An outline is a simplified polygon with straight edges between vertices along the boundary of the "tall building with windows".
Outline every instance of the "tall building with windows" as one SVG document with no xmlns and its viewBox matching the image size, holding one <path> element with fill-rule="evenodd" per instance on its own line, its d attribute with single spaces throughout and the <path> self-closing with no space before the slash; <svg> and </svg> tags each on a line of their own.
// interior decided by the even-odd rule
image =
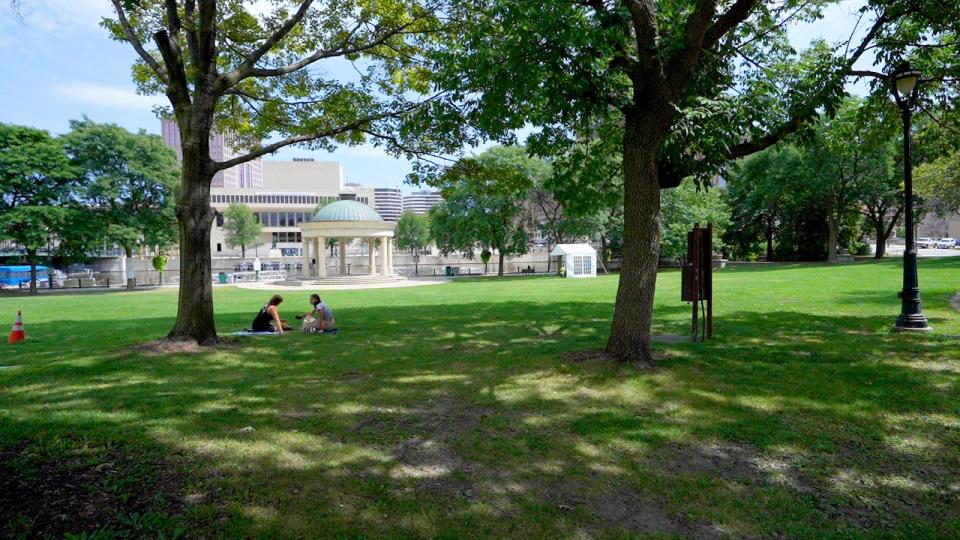
<svg viewBox="0 0 960 540">
<path fill-rule="evenodd" d="M 263 161 L 258 158 L 216 173 L 210 187 L 219 188 L 263 188 L 264 182 Z M 242 153 L 234 151 L 232 135 L 228 134 L 215 133 L 211 136 L 210 145 L 210 157 L 220 162 L 239 157 Z M 167 119 L 161 119 L 161 125 L 162 137 L 166 145 L 177 152 L 178 158 L 182 159 L 181 138 L 178 127 L 175 121 Z"/>
<path fill-rule="evenodd" d="M 412 212 L 420 215 L 428 213 L 430 209 L 442 200 L 441 194 L 438 192 L 420 191 L 404 196 L 403 201 L 403 210 Z"/>
<path fill-rule="evenodd" d="M 386 221 L 397 221 L 402 214 L 404 209 L 404 199 L 401 191 L 397 188 L 374 188 L 374 208 L 382 217 Z"/>
</svg>

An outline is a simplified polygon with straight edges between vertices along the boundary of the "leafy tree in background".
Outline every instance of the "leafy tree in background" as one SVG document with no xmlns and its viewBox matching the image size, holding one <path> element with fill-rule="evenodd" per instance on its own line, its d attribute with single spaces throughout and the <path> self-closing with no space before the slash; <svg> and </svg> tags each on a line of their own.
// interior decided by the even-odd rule
<svg viewBox="0 0 960 540">
<path fill-rule="evenodd" d="M 929 201 L 933 210 L 941 215 L 960 212 L 960 151 L 919 166 L 915 173 L 917 193 Z"/>
<path fill-rule="evenodd" d="M 255 244 L 261 235 L 262 227 L 249 206 L 241 203 L 230 203 L 224 214 L 224 223 L 223 227 L 226 243 L 230 248 L 240 247 L 242 251 L 242 258 L 245 259 L 245 249 L 247 245 Z"/>
<path fill-rule="evenodd" d="M 134 134 L 114 124 L 98 124 L 86 118 L 70 122 L 71 132 L 64 136 L 64 144 L 72 163 L 83 176 L 83 182 L 77 194 L 99 221 L 101 239 L 122 247 L 129 264 L 135 247 L 139 245 L 161 248 L 174 244 L 176 237 L 176 223 L 174 193 L 179 181 L 180 167 L 175 152 L 165 146 L 160 137 L 142 132 Z M 134 279 L 127 278 L 127 289 L 134 288 Z"/>
<path fill-rule="evenodd" d="M 728 177 L 728 201 L 731 207 L 731 226 L 727 233 L 725 240 L 733 250 L 735 258 L 749 259 L 754 252 L 755 237 L 762 237 L 765 245 L 765 258 L 769 261 L 774 260 L 774 240 L 779 228 L 784 221 L 792 176 L 801 165 L 801 156 L 795 149 L 786 147 L 770 149 L 750 156 L 734 165 Z"/>
<path fill-rule="evenodd" d="M 867 177 L 874 179 L 886 174 L 886 164 L 883 158 L 882 146 L 870 145 L 864 136 L 863 126 L 858 120 L 859 100 L 846 100 L 833 117 L 822 117 L 810 137 L 802 142 L 802 150 L 805 161 L 805 183 L 807 192 L 818 199 L 826 216 L 828 235 L 826 250 L 828 262 L 837 263 L 841 240 L 841 226 L 858 212 L 861 198 L 861 187 L 865 185 Z"/>
<path fill-rule="evenodd" d="M 75 170 L 71 166 L 61 142 L 55 139 L 46 131 L 22 126 L 0 123 L 0 236 L 13 240 L 25 249 L 27 260 L 30 266 L 30 293 L 35 295 L 37 288 L 37 276 L 38 252 L 41 248 L 48 247 L 54 234 L 64 226 L 74 209 L 69 205 L 71 189 L 76 177 Z"/>
<path fill-rule="evenodd" d="M 177 197 L 181 277 L 177 319 L 168 337 L 212 344 L 217 340 L 212 303 L 210 233 L 215 214 L 208 200 L 212 178 L 216 173 L 297 143 L 328 150 L 339 144 L 357 145 L 372 137 L 396 152 L 409 151 L 418 133 L 398 129 L 403 115 L 424 104 L 410 98 L 427 92 L 427 70 L 423 67 L 420 51 L 439 28 L 438 5 L 428 0 L 385 0 L 373 2 L 271 2 L 253 9 L 252 3 L 222 0 L 111 0 L 116 16 L 103 22 L 113 38 L 130 44 L 140 58 L 133 69 L 134 80 L 145 94 L 165 94 L 171 104 L 164 112 L 177 123 L 181 136 L 182 172 Z M 209 145 L 213 131 L 229 133 L 236 147 L 247 152 L 219 163 L 210 158 Z M 320 66 L 335 60 L 358 63 L 362 70 L 356 80 L 337 80 Z"/>
<path fill-rule="evenodd" d="M 477 246 L 498 250 L 498 276 L 504 275 L 504 256 L 527 253 L 528 229 L 532 225 L 524 203 L 533 184 L 531 164 L 525 160 L 523 150 L 513 147 L 494 147 L 476 157 L 463 159 L 443 173 L 437 181 L 445 200 L 430 211 L 431 235 L 442 253 L 461 251 L 472 255 Z"/>
<path fill-rule="evenodd" d="M 397 222 L 396 231 L 396 244 L 398 249 L 409 249 L 413 253 L 428 245 L 430 241 L 430 225 L 426 216 L 417 214 L 408 210 L 403 213 Z"/>
<path fill-rule="evenodd" d="M 680 260 L 685 258 L 687 251 L 687 234 L 696 222 L 705 228 L 708 222 L 713 224 L 713 237 L 714 249 L 719 252 L 723 249 L 723 236 L 730 224 L 730 210 L 725 200 L 724 192 L 716 187 L 706 190 L 698 188 L 691 180 L 687 180 L 675 189 L 664 192 L 662 202 L 662 213 L 661 252 L 662 256 Z"/>
<path fill-rule="evenodd" d="M 470 125 L 484 135 L 510 140 L 514 130 L 530 123 L 542 129 L 527 141 L 541 155 L 564 155 L 586 134 L 608 130 L 619 133 L 623 179 L 624 223 L 623 262 L 607 352 L 621 361 L 641 361 L 651 365 L 650 338 L 660 237 L 661 189 L 678 186 L 684 177 L 695 174 L 701 181 L 712 176 L 722 163 L 765 149 L 802 127 L 824 107 L 831 112 L 843 94 L 844 81 L 854 64 L 875 41 L 895 32 L 894 22 L 911 13 L 930 8 L 941 14 L 948 9 L 935 0 L 870 4 L 863 12 L 866 28 L 859 42 L 833 47 L 821 42 L 796 55 L 787 40 L 788 22 L 819 19 L 823 3 L 701 0 L 604 0 L 528 2 L 524 0 L 485 0 L 457 3 L 450 14 L 462 22 L 438 57 L 434 77 L 441 89 L 451 89 L 462 101 L 461 115 L 438 116 L 437 122 L 462 135 Z"/>
</svg>

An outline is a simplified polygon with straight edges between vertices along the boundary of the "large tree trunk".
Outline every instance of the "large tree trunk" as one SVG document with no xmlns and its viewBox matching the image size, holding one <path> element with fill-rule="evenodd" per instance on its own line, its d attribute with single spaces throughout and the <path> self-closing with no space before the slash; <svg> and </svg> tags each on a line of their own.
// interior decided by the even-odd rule
<svg viewBox="0 0 960 540">
<path fill-rule="evenodd" d="M 876 245 L 874 258 L 881 259 L 885 256 L 885 245 L 887 240 L 886 231 L 882 220 L 875 222 L 874 226 L 875 230 Z"/>
<path fill-rule="evenodd" d="M 209 201 L 210 184 L 214 173 L 213 164 L 209 156 L 209 128 L 204 132 L 193 131 L 193 140 L 188 140 L 186 130 L 181 130 L 184 136 L 182 181 L 177 193 L 177 211 L 180 245 L 180 277 L 178 311 L 176 323 L 168 335 L 170 339 L 192 339 L 203 345 L 214 345 L 217 341 L 214 317 L 211 276 L 212 270 L 210 246 L 211 228 L 215 215 Z"/>
<path fill-rule="evenodd" d="M 827 258 L 827 262 L 832 263 L 838 263 L 838 237 L 839 221 L 835 216 L 831 215 L 827 220 L 828 224 L 828 235 Z"/>
<path fill-rule="evenodd" d="M 658 264 L 660 233 L 660 188 L 658 182 L 656 159 L 660 140 L 653 120 L 627 116 L 625 124 L 623 147 L 624 192 L 624 238 L 621 269 L 611 331 L 606 352 L 621 362 L 642 362 L 650 366 L 654 365 L 650 347 L 652 315 Z"/>
<path fill-rule="evenodd" d="M 37 293 L 37 268 L 36 270 L 37 262 L 37 251 L 35 250 L 27 250 L 28 261 L 30 266 L 30 273 L 29 294 L 33 295 Z"/>
<path fill-rule="evenodd" d="M 498 251 L 498 276 L 502 277 L 504 274 L 504 256 L 501 250 L 499 248 Z"/>
<path fill-rule="evenodd" d="M 125 266 L 124 264 L 125 273 L 129 274 L 130 270 L 128 267 L 132 262 L 132 247 L 128 246 L 124 246 L 125 258 Z M 126 277 L 126 287 L 129 291 L 135 289 L 135 278 L 131 277 Z"/>
</svg>

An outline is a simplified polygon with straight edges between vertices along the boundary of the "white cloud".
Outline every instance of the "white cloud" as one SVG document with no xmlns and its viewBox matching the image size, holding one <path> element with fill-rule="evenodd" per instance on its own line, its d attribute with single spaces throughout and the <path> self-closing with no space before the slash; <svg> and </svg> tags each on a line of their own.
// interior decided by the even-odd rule
<svg viewBox="0 0 960 540">
<path fill-rule="evenodd" d="M 155 106 L 169 104 L 163 96 L 148 96 L 138 95 L 131 87 L 115 86 L 86 82 L 70 82 L 56 85 L 51 88 L 53 93 L 67 100 L 77 103 L 101 107 L 125 109 L 150 110 Z"/>
<path fill-rule="evenodd" d="M 28 0 L 20 3 L 20 19 L 16 24 L 21 24 L 29 30 L 35 30 L 43 32 L 53 32 L 63 34 L 88 31 L 92 29 L 96 29 L 103 17 L 109 16 L 113 13 L 110 3 L 106 0 Z"/>
</svg>

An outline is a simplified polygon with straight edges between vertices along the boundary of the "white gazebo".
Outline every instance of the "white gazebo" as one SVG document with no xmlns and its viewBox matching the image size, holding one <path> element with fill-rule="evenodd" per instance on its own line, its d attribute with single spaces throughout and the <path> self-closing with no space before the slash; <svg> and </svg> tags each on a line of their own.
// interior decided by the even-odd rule
<svg viewBox="0 0 960 540">
<path fill-rule="evenodd" d="M 368 206 L 354 200 L 340 200 L 323 207 L 313 217 L 312 221 L 300 223 L 303 246 L 303 275 L 319 278 L 327 278 L 326 263 L 326 238 L 339 238 L 339 275 L 347 275 L 346 248 L 347 241 L 356 238 L 365 238 L 368 244 L 369 252 L 368 274 L 373 275 L 379 273 L 383 276 L 393 275 L 392 246 L 396 224 L 384 221 L 378 213 Z M 376 254 L 376 243 L 380 245 L 380 260 L 378 265 Z M 316 264 L 311 264 L 315 258 Z"/>
<path fill-rule="evenodd" d="M 596 277 L 596 250 L 591 246 L 587 244 L 557 244 L 550 254 L 551 257 L 559 256 L 563 256 L 563 263 L 566 270 L 566 277 L 573 278 Z"/>
</svg>

